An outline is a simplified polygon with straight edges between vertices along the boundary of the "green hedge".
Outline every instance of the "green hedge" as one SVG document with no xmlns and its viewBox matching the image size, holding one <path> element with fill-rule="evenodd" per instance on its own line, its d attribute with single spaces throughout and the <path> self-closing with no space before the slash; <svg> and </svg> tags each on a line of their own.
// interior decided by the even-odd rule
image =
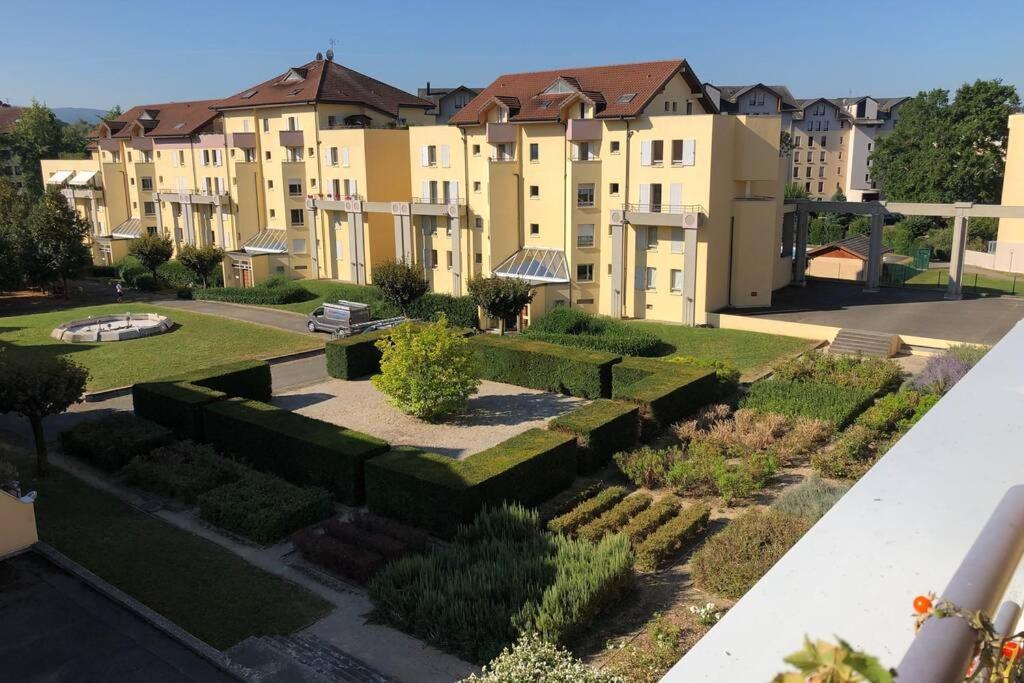
<svg viewBox="0 0 1024 683">
<path fill-rule="evenodd" d="M 846 387 L 810 380 L 805 381 L 770 378 L 753 383 L 740 406 L 764 413 L 776 413 L 791 417 L 802 417 L 825 420 L 836 429 L 841 429 L 851 422 L 872 403 L 876 391 L 871 388 Z"/>
<path fill-rule="evenodd" d="M 621 486 L 612 486 L 601 490 L 592 497 L 581 501 L 574 507 L 568 511 L 550 520 L 547 525 L 548 530 L 556 533 L 571 534 L 577 529 L 593 520 L 614 506 L 626 496 L 626 489 Z"/>
<path fill-rule="evenodd" d="M 328 341 L 326 345 L 326 362 L 328 375 L 335 378 L 349 380 L 367 376 L 379 373 L 380 369 L 381 351 L 375 346 L 375 342 L 390 335 L 390 330 L 380 330 L 344 338 Z"/>
<path fill-rule="evenodd" d="M 246 360 L 215 366 L 172 378 L 176 381 L 190 382 L 194 384 L 224 393 L 231 397 L 239 397 L 259 401 L 268 401 L 272 394 L 272 379 L 270 365 L 266 360 Z"/>
<path fill-rule="evenodd" d="M 330 493 L 320 488 L 304 488 L 293 485 L 275 476 L 257 473 L 251 473 L 237 481 L 214 489 L 199 496 L 199 512 L 202 519 L 212 524 L 265 545 L 278 541 L 296 530 L 320 521 L 330 516 L 335 511 Z"/>
<path fill-rule="evenodd" d="M 714 371 L 692 366 L 675 364 L 644 358 L 630 357 L 613 366 L 613 398 L 638 404 L 641 417 L 663 426 L 669 425 L 683 418 L 716 399 L 719 393 L 718 380 Z"/>
<path fill-rule="evenodd" d="M 580 472 L 590 472 L 607 464 L 614 453 L 632 448 L 639 435 L 639 410 L 637 406 L 616 401 L 600 399 L 554 419 L 549 422 L 549 429 L 572 433 L 576 436 L 578 445 L 578 468 Z"/>
<path fill-rule="evenodd" d="M 479 329 L 478 306 L 469 296 L 455 297 L 447 294 L 428 292 L 412 303 L 408 310 L 411 318 L 434 321 L 443 313 L 451 326 L 473 329 Z"/>
<path fill-rule="evenodd" d="M 469 521 L 484 505 L 512 501 L 528 505 L 537 504 L 570 485 L 576 474 L 576 443 L 571 435 L 534 428 L 511 438 L 494 447 L 460 460 L 432 453 L 400 448 L 366 462 L 366 498 L 370 511 L 431 530 L 439 535 L 450 536 L 458 523 Z"/>
<path fill-rule="evenodd" d="M 637 492 L 626 497 L 613 507 L 595 519 L 580 527 L 576 533 L 577 537 L 585 541 L 596 542 L 607 535 L 618 531 L 650 506 L 653 499 L 649 493 Z"/>
<path fill-rule="evenodd" d="M 587 349 L 600 350 L 622 355 L 641 356 L 653 356 L 658 354 L 665 345 L 658 336 L 644 329 L 626 324 L 608 317 L 594 315 L 577 308 L 560 307 L 551 310 L 530 325 L 523 335 L 536 340 Z"/>
<path fill-rule="evenodd" d="M 710 510 L 705 504 L 694 504 L 684 510 L 651 533 L 635 547 L 636 561 L 637 568 L 642 571 L 654 571 L 679 555 L 689 542 L 693 540 L 705 526 L 709 518 Z"/>
<path fill-rule="evenodd" d="M 136 487 L 193 505 L 201 494 L 240 479 L 248 470 L 237 463 L 216 453 L 209 445 L 195 443 L 191 441 L 178 441 L 136 457 L 122 469 L 121 473 L 127 483 Z"/>
<path fill-rule="evenodd" d="M 471 338 L 483 379 L 587 398 L 609 397 L 611 393 L 613 365 L 622 357 L 612 354 L 566 347 L 522 338 L 484 334 Z"/>
<path fill-rule="evenodd" d="M 129 413 L 115 413 L 98 420 L 80 423 L 62 432 L 59 438 L 62 450 L 65 454 L 78 458 L 106 471 L 114 471 L 123 467 L 134 458 L 173 441 L 174 437 L 170 430 L 153 422 L 136 417 Z"/>
<path fill-rule="evenodd" d="M 150 420 L 170 429 L 180 438 L 201 441 L 205 439 L 203 427 L 203 406 L 227 398 L 226 393 L 189 383 L 152 382 L 135 384 L 132 388 L 134 411 L 138 417 Z"/>
<path fill-rule="evenodd" d="M 236 454 L 256 469 L 276 474 L 295 484 L 321 486 L 330 490 L 345 504 L 360 504 L 364 495 L 364 462 L 385 452 L 390 448 L 386 442 L 358 432 L 317 420 L 261 402 L 235 398 L 204 406 L 203 424 L 207 440 L 222 451 Z"/>
<path fill-rule="evenodd" d="M 285 284 L 277 284 L 273 286 L 235 287 L 221 287 L 192 289 L 192 299 L 259 305 L 278 305 L 312 300 L 316 296 L 297 282 L 290 282 Z"/>
</svg>

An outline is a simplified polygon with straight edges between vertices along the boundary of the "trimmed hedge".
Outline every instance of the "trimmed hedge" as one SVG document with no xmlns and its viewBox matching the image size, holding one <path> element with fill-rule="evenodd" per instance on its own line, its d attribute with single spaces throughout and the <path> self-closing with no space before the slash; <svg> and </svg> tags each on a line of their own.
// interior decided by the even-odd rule
<svg viewBox="0 0 1024 683">
<path fill-rule="evenodd" d="M 613 486 L 603 489 L 591 498 L 583 501 L 567 512 L 549 521 L 547 525 L 548 530 L 557 533 L 570 534 L 580 527 L 586 524 L 614 506 L 626 496 L 626 488 L 619 486 Z"/>
<path fill-rule="evenodd" d="M 194 504 L 200 494 L 240 479 L 247 470 L 235 462 L 218 454 L 209 446 L 187 441 L 180 441 L 156 449 L 147 454 L 137 456 L 120 471 L 128 483 L 150 492 L 177 499 L 188 504 Z"/>
<path fill-rule="evenodd" d="M 372 551 L 345 543 L 327 534 L 321 533 L 314 529 L 304 529 L 293 534 L 291 541 L 305 559 L 355 581 L 364 585 L 387 564 L 382 556 Z"/>
<path fill-rule="evenodd" d="M 297 282 L 284 283 L 271 286 L 235 287 L 200 288 L 191 290 L 192 298 L 198 300 L 206 300 L 257 305 L 277 305 L 307 301 L 315 298 L 314 294 Z"/>
<path fill-rule="evenodd" d="M 172 430 L 178 437 L 195 441 L 205 441 L 203 426 L 203 406 L 228 398 L 225 393 L 186 382 L 175 383 L 163 382 L 133 384 L 132 391 L 134 411 L 138 417 L 148 419 Z"/>
<path fill-rule="evenodd" d="M 631 448 L 639 438 L 639 410 L 637 406 L 611 400 L 599 399 L 573 411 L 555 418 L 549 422 L 549 429 L 571 433 L 576 436 L 578 447 L 578 467 L 580 472 L 590 472 L 607 464 L 614 453 Z"/>
<path fill-rule="evenodd" d="M 630 540 L 634 547 L 644 540 L 654 531 L 667 521 L 678 514 L 682 506 L 681 501 L 674 496 L 669 495 L 660 499 L 632 519 L 622 530 Z"/>
<path fill-rule="evenodd" d="M 639 492 L 628 496 L 602 515 L 579 528 L 576 533 L 578 538 L 595 543 L 608 534 L 616 532 L 623 527 L 633 518 L 649 507 L 653 499 L 650 494 Z"/>
<path fill-rule="evenodd" d="M 683 418 L 716 399 L 719 392 L 718 381 L 715 372 L 706 369 L 643 358 L 628 357 L 612 367 L 613 381 L 612 398 L 634 403 L 640 406 L 640 417 L 663 426 L 669 425 Z"/>
<path fill-rule="evenodd" d="M 114 471 L 123 467 L 134 458 L 173 441 L 174 437 L 170 430 L 153 422 L 136 417 L 129 413 L 115 413 L 99 420 L 81 423 L 61 432 L 59 438 L 62 450 L 65 454 L 78 458 L 106 471 Z"/>
<path fill-rule="evenodd" d="M 570 485 L 576 475 L 576 443 L 571 435 L 534 428 L 513 437 L 491 448 L 461 460 L 408 448 L 399 448 L 366 462 L 366 500 L 371 511 L 448 536 L 452 535 L 459 523 L 469 521 L 486 504 L 497 505 L 504 501 L 535 505 Z"/>
<path fill-rule="evenodd" d="M 665 347 L 660 338 L 648 330 L 628 325 L 608 317 L 594 315 L 577 308 L 554 308 L 530 325 L 523 335 L 536 340 L 581 348 L 606 351 L 622 355 L 641 356 L 655 356 Z"/>
<path fill-rule="evenodd" d="M 447 294 L 428 292 L 411 304 L 408 313 L 411 318 L 432 321 L 436 321 L 441 313 L 445 315 L 450 325 L 472 329 L 479 329 L 479 321 L 478 308 L 475 302 L 469 296 L 455 297 Z"/>
<path fill-rule="evenodd" d="M 609 397 L 611 393 L 613 365 L 619 362 L 620 356 L 599 351 L 589 351 L 515 337 L 483 334 L 471 338 L 483 379 L 587 398 Z"/>
<path fill-rule="evenodd" d="M 380 372 L 380 362 L 382 353 L 375 345 L 378 340 L 389 336 L 391 330 L 381 330 L 328 341 L 326 345 L 326 363 L 328 375 L 335 378 L 349 380 L 369 376 Z"/>
<path fill-rule="evenodd" d="M 697 536 L 707 523 L 710 511 L 705 504 L 695 504 L 686 509 L 651 533 L 635 547 L 636 567 L 642 571 L 653 571 L 678 556 L 685 546 Z"/>
<path fill-rule="evenodd" d="M 357 512 L 350 520 L 353 525 L 372 533 L 384 535 L 395 539 L 403 543 L 411 551 L 419 553 L 427 552 L 429 545 L 429 536 L 422 531 L 387 518 L 374 515 L 364 512 Z"/>
<path fill-rule="evenodd" d="M 330 493 L 324 489 L 298 487 L 274 476 L 252 472 L 235 482 L 211 490 L 199 496 L 199 512 L 202 519 L 216 526 L 240 535 L 264 545 L 275 542 L 300 528 L 319 522 L 332 514 L 334 509 Z"/>
<path fill-rule="evenodd" d="M 272 395 L 272 379 L 270 365 L 266 360 L 246 360 L 215 366 L 173 378 L 176 381 L 188 382 L 224 393 L 231 397 L 239 397 L 259 401 L 268 401 Z"/>
<path fill-rule="evenodd" d="M 770 378 L 754 383 L 740 405 L 762 413 L 777 413 L 789 417 L 802 417 L 825 420 L 836 429 L 841 429 L 850 423 L 871 404 L 876 393 L 875 389 L 847 387 L 810 380 L 805 381 Z"/>
<path fill-rule="evenodd" d="M 323 486 L 335 494 L 345 504 L 359 504 L 363 501 L 364 485 L 364 462 L 387 451 L 389 447 L 386 442 L 358 432 L 317 420 L 261 402 L 234 398 L 204 406 L 203 424 L 207 440 L 222 451 L 237 454 L 255 469 L 276 474 L 295 484 Z"/>
</svg>

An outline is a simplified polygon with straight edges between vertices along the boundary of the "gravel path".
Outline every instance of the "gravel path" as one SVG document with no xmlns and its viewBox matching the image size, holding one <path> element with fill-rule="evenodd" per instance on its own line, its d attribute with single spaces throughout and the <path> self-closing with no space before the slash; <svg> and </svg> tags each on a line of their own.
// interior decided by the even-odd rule
<svg viewBox="0 0 1024 683">
<path fill-rule="evenodd" d="M 478 394 L 471 397 L 467 414 L 442 423 L 429 423 L 407 415 L 390 405 L 383 394 L 373 387 L 370 381 L 347 381 L 334 379 L 275 395 L 271 403 L 311 417 L 337 424 L 384 439 L 393 445 L 411 446 L 458 458 L 462 458 L 491 447 L 532 427 L 544 427 L 550 419 L 584 404 L 584 400 L 510 385 L 485 381 L 481 382 Z"/>
</svg>

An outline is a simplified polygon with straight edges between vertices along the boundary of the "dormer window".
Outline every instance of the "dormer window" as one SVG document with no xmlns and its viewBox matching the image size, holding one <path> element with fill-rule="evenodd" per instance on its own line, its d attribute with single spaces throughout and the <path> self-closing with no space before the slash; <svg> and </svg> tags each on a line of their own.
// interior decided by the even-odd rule
<svg viewBox="0 0 1024 683">
<path fill-rule="evenodd" d="M 541 100 L 539 103 L 539 108 L 543 109 L 547 109 L 551 107 L 553 103 L 552 100 Z"/>
<path fill-rule="evenodd" d="M 285 84 L 299 82 L 305 80 L 306 76 L 306 69 L 291 68 L 281 80 L 280 83 Z"/>
<path fill-rule="evenodd" d="M 564 78 L 560 77 L 544 90 L 542 94 L 566 94 L 578 92 L 578 88 Z"/>
<path fill-rule="evenodd" d="M 498 107 L 496 114 L 498 123 L 507 123 L 509 113 L 507 108 L 503 107 Z"/>
<path fill-rule="evenodd" d="M 254 89 L 248 91 L 244 93 L 239 97 L 242 99 L 249 99 L 253 97 L 257 92 L 258 91 Z"/>
</svg>

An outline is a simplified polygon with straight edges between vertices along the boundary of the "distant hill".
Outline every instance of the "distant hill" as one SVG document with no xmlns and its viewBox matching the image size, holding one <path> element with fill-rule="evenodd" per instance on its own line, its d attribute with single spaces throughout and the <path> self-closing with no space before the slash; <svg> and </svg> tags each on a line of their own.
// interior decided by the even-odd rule
<svg viewBox="0 0 1024 683">
<path fill-rule="evenodd" d="M 89 108 L 73 107 L 58 107 L 52 109 L 58 119 L 67 123 L 74 123 L 83 120 L 90 124 L 97 123 L 106 112 L 105 110 Z"/>
</svg>

